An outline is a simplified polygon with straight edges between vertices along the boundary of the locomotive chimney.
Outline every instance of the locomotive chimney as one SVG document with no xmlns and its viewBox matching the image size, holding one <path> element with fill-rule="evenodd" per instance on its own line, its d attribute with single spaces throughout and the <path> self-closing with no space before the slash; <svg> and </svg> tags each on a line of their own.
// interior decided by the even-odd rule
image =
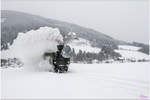
<svg viewBox="0 0 150 100">
<path fill-rule="evenodd" d="M 57 48 L 60 53 L 61 53 L 63 48 L 64 48 L 64 45 L 57 45 Z"/>
</svg>

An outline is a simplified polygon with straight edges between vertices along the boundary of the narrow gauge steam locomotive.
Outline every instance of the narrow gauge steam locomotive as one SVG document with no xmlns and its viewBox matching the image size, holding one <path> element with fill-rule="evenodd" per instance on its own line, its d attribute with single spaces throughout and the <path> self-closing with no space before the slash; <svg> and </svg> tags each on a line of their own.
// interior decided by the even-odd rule
<svg viewBox="0 0 150 100">
<path fill-rule="evenodd" d="M 44 57 L 49 56 L 50 56 L 49 62 L 51 62 L 49 63 L 53 65 L 53 68 L 54 72 L 58 73 L 56 72 L 63 73 L 68 71 L 68 67 L 70 63 L 70 58 L 67 58 L 63 57 L 62 52 L 62 51 L 64 47 L 64 45 L 57 45 L 57 47 L 58 51 L 53 53 L 46 53 L 45 52 Z"/>
</svg>

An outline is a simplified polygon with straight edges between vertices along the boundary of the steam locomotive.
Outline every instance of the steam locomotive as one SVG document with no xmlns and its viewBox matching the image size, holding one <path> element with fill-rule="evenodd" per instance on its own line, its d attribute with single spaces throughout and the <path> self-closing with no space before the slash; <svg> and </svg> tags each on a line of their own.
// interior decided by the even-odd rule
<svg viewBox="0 0 150 100">
<path fill-rule="evenodd" d="M 57 45 L 57 47 L 58 51 L 53 53 L 45 53 L 44 56 L 50 56 L 49 62 L 51 62 L 49 63 L 53 65 L 53 68 L 54 72 L 59 73 L 63 73 L 68 71 L 68 69 L 70 62 L 70 58 L 67 58 L 62 55 L 62 51 L 64 47 L 64 45 Z"/>
</svg>

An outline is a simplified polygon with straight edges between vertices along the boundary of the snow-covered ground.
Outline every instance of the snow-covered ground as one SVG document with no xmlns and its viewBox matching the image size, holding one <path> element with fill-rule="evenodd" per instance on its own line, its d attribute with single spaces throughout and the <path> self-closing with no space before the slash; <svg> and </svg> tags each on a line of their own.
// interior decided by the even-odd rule
<svg viewBox="0 0 150 100">
<path fill-rule="evenodd" d="M 2 87 L 1 91 L 3 100 L 4 99 L 20 99 L 18 98 L 31 99 L 60 99 L 58 98 L 65 99 L 79 99 L 77 98 L 84 99 L 106 99 L 110 98 L 129 99 L 148 98 L 148 83 L 149 63 L 147 62 L 144 62 L 140 63 L 133 63 L 111 64 L 71 64 L 70 67 L 69 72 L 60 74 L 46 71 L 40 71 L 34 72 L 32 71 L 28 71 L 23 68 L 16 68 L 0 69 L 0 71 L 2 76 L 1 84 L 2 82 Z"/>
</svg>

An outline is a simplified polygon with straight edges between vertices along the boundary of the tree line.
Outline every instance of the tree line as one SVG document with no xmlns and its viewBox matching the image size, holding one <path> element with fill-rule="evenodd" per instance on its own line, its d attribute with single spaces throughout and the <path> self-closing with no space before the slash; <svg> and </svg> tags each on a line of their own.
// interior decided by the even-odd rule
<svg viewBox="0 0 150 100">
<path fill-rule="evenodd" d="M 80 51 L 76 53 L 74 49 L 75 48 L 70 48 L 70 46 L 66 46 L 64 51 L 65 53 L 65 55 L 69 56 L 74 63 L 81 62 L 88 63 L 92 63 L 93 60 L 96 60 L 100 62 L 106 60 L 113 59 L 117 59 L 117 58 L 122 56 L 118 53 L 116 52 L 115 52 L 113 48 L 110 46 L 103 46 L 100 52 L 99 53 L 87 52 L 80 50 L 78 50 Z"/>
</svg>

